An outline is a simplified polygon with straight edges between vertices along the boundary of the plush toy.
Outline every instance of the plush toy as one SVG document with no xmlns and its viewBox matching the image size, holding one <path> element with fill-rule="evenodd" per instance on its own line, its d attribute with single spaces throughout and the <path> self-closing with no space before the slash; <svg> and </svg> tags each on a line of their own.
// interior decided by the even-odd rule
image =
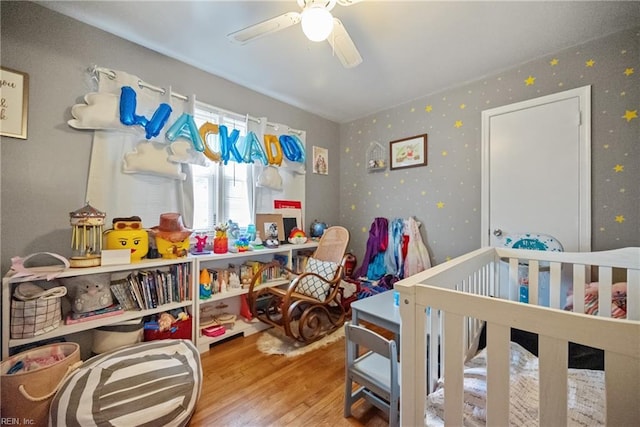
<svg viewBox="0 0 640 427">
<path fill-rule="evenodd" d="M 162 313 L 159 318 L 158 321 L 159 331 L 162 332 L 167 331 L 171 329 L 172 325 L 176 320 L 171 314 L 167 313 Z"/>
<path fill-rule="evenodd" d="M 101 309 L 113 304 L 113 300 L 110 288 L 109 274 L 105 275 L 99 275 L 79 276 L 72 278 L 66 278 L 63 282 L 68 288 L 71 299 L 72 310 L 77 313 L 84 313 Z"/>
<path fill-rule="evenodd" d="M 294 244 L 301 244 L 306 243 L 307 239 L 307 237 L 303 230 L 300 229 L 296 227 L 291 230 L 291 231 L 288 237 L 288 239 L 289 243 Z"/>
</svg>

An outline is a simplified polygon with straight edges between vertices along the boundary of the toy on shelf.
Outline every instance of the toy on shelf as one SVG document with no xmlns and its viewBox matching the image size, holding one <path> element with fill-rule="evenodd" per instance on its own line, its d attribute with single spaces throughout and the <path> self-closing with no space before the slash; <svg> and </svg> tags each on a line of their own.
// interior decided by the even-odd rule
<svg viewBox="0 0 640 427">
<path fill-rule="evenodd" d="M 87 203 L 85 206 L 70 213 L 70 223 L 72 227 L 72 237 L 71 241 L 72 251 L 72 255 L 69 261 L 71 267 L 88 267 L 99 266 L 101 262 L 102 238 L 103 228 L 105 220 L 105 213 L 99 211 L 91 206 Z"/>
<path fill-rule="evenodd" d="M 289 243 L 294 244 L 303 244 L 307 242 L 307 237 L 303 230 L 296 227 L 291 230 L 291 231 L 288 238 Z"/>
<path fill-rule="evenodd" d="M 148 253 L 149 249 L 149 239 L 148 232 L 143 228 L 141 218 L 137 216 L 114 218 L 112 222 L 112 228 L 104 232 L 105 240 L 105 245 L 107 249 L 129 249 L 131 262 L 138 262 L 144 258 Z"/>
<path fill-rule="evenodd" d="M 212 280 L 209 272 L 206 268 L 201 270 L 200 274 L 199 283 L 199 295 L 200 299 L 207 299 L 211 297 L 212 293 Z"/>
<path fill-rule="evenodd" d="M 163 258 L 168 259 L 173 259 L 183 257 L 187 255 L 190 244 L 190 237 L 193 231 L 184 226 L 180 213 L 162 213 L 160 217 L 159 225 L 151 228 L 150 232 L 154 235 L 159 255 Z"/>
<path fill-rule="evenodd" d="M 195 255 L 211 254 L 211 251 L 205 249 L 208 236 L 205 234 L 203 235 L 196 235 L 195 237 L 197 242 L 194 248 L 191 249 L 191 253 Z"/>
<path fill-rule="evenodd" d="M 264 245 L 262 240 L 260 236 L 260 231 L 256 231 L 256 233 L 255 237 L 251 242 L 251 247 L 253 247 L 255 249 L 264 249 Z"/>
<path fill-rule="evenodd" d="M 229 225 L 220 223 L 214 227 L 215 231 L 215 234 L 213 247 L 214 253 L 222 254 L 228 252 L 228 241 L 227 232 L 229 228 Z"/>
<path fill-rule="evenodd" d="M 245 252 L 249 250 L 249 240 L 247 236 L 246 235 L 242 235 L 235 241 L 234 245 L 236 248 L 238 252 Z"/>
</svg>

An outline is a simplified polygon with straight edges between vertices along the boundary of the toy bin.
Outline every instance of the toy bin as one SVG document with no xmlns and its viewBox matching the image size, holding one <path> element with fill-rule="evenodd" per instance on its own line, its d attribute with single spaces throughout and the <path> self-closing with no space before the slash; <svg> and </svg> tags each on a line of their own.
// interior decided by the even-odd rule
<svg viewBox="0 0 640 427">
<path fill-rule="evenodd" d="M 1 376 L 1 402 L 0 409 L 2 422 L 18 425 L 46 426 L 48 422 L 48 415 L 51 402 L 55 394 L 64 383 L 68 376 L 82 364 L 80 360 L 80 348 L 78 343 L 58 343 L 28 350 L 15 355 L 3 361 L 0 368 Z"/>
</svg>

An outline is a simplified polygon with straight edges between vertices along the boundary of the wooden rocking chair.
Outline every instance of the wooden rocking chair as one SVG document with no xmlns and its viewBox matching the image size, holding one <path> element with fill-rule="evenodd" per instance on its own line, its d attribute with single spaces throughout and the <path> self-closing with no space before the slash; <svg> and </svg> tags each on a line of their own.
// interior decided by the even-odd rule
<svg viewBox="0 0 640 427">
<path fill-rule="evenodd" d="M 308 260 L 303 273 L 296 272 L 285 266 L 280 266 L 295 277 L 286 288 L 262 286 L 259 282 L 263 271 L 279 263 L 275 261 L 264 266 L 253 276 L 247 296 L 248 304 L 254 317 L 283 331 L 286 336 L 304 343 L 313 342 L 342 327 L 345 319 L 345 309 L 342 304 L 342 290 L 340 286 L 343 275 L 345 253 L 349 239 L 349 233 L 344 227 L 332 226 L 325 230 L 313 255 Z"/>
</svg>

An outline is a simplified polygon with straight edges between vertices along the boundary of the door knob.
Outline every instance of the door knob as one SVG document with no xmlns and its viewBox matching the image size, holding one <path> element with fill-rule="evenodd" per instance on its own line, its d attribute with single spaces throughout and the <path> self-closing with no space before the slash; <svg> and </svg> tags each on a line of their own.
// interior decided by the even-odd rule
<svg viewBox="0 0 640 427">
<path fill-rule="evenodd" d="M 498 237 L 502 235 L 502 230 L 500 229 L 495 229 L 493 232 L 494 236 Z"/>
</svg>

